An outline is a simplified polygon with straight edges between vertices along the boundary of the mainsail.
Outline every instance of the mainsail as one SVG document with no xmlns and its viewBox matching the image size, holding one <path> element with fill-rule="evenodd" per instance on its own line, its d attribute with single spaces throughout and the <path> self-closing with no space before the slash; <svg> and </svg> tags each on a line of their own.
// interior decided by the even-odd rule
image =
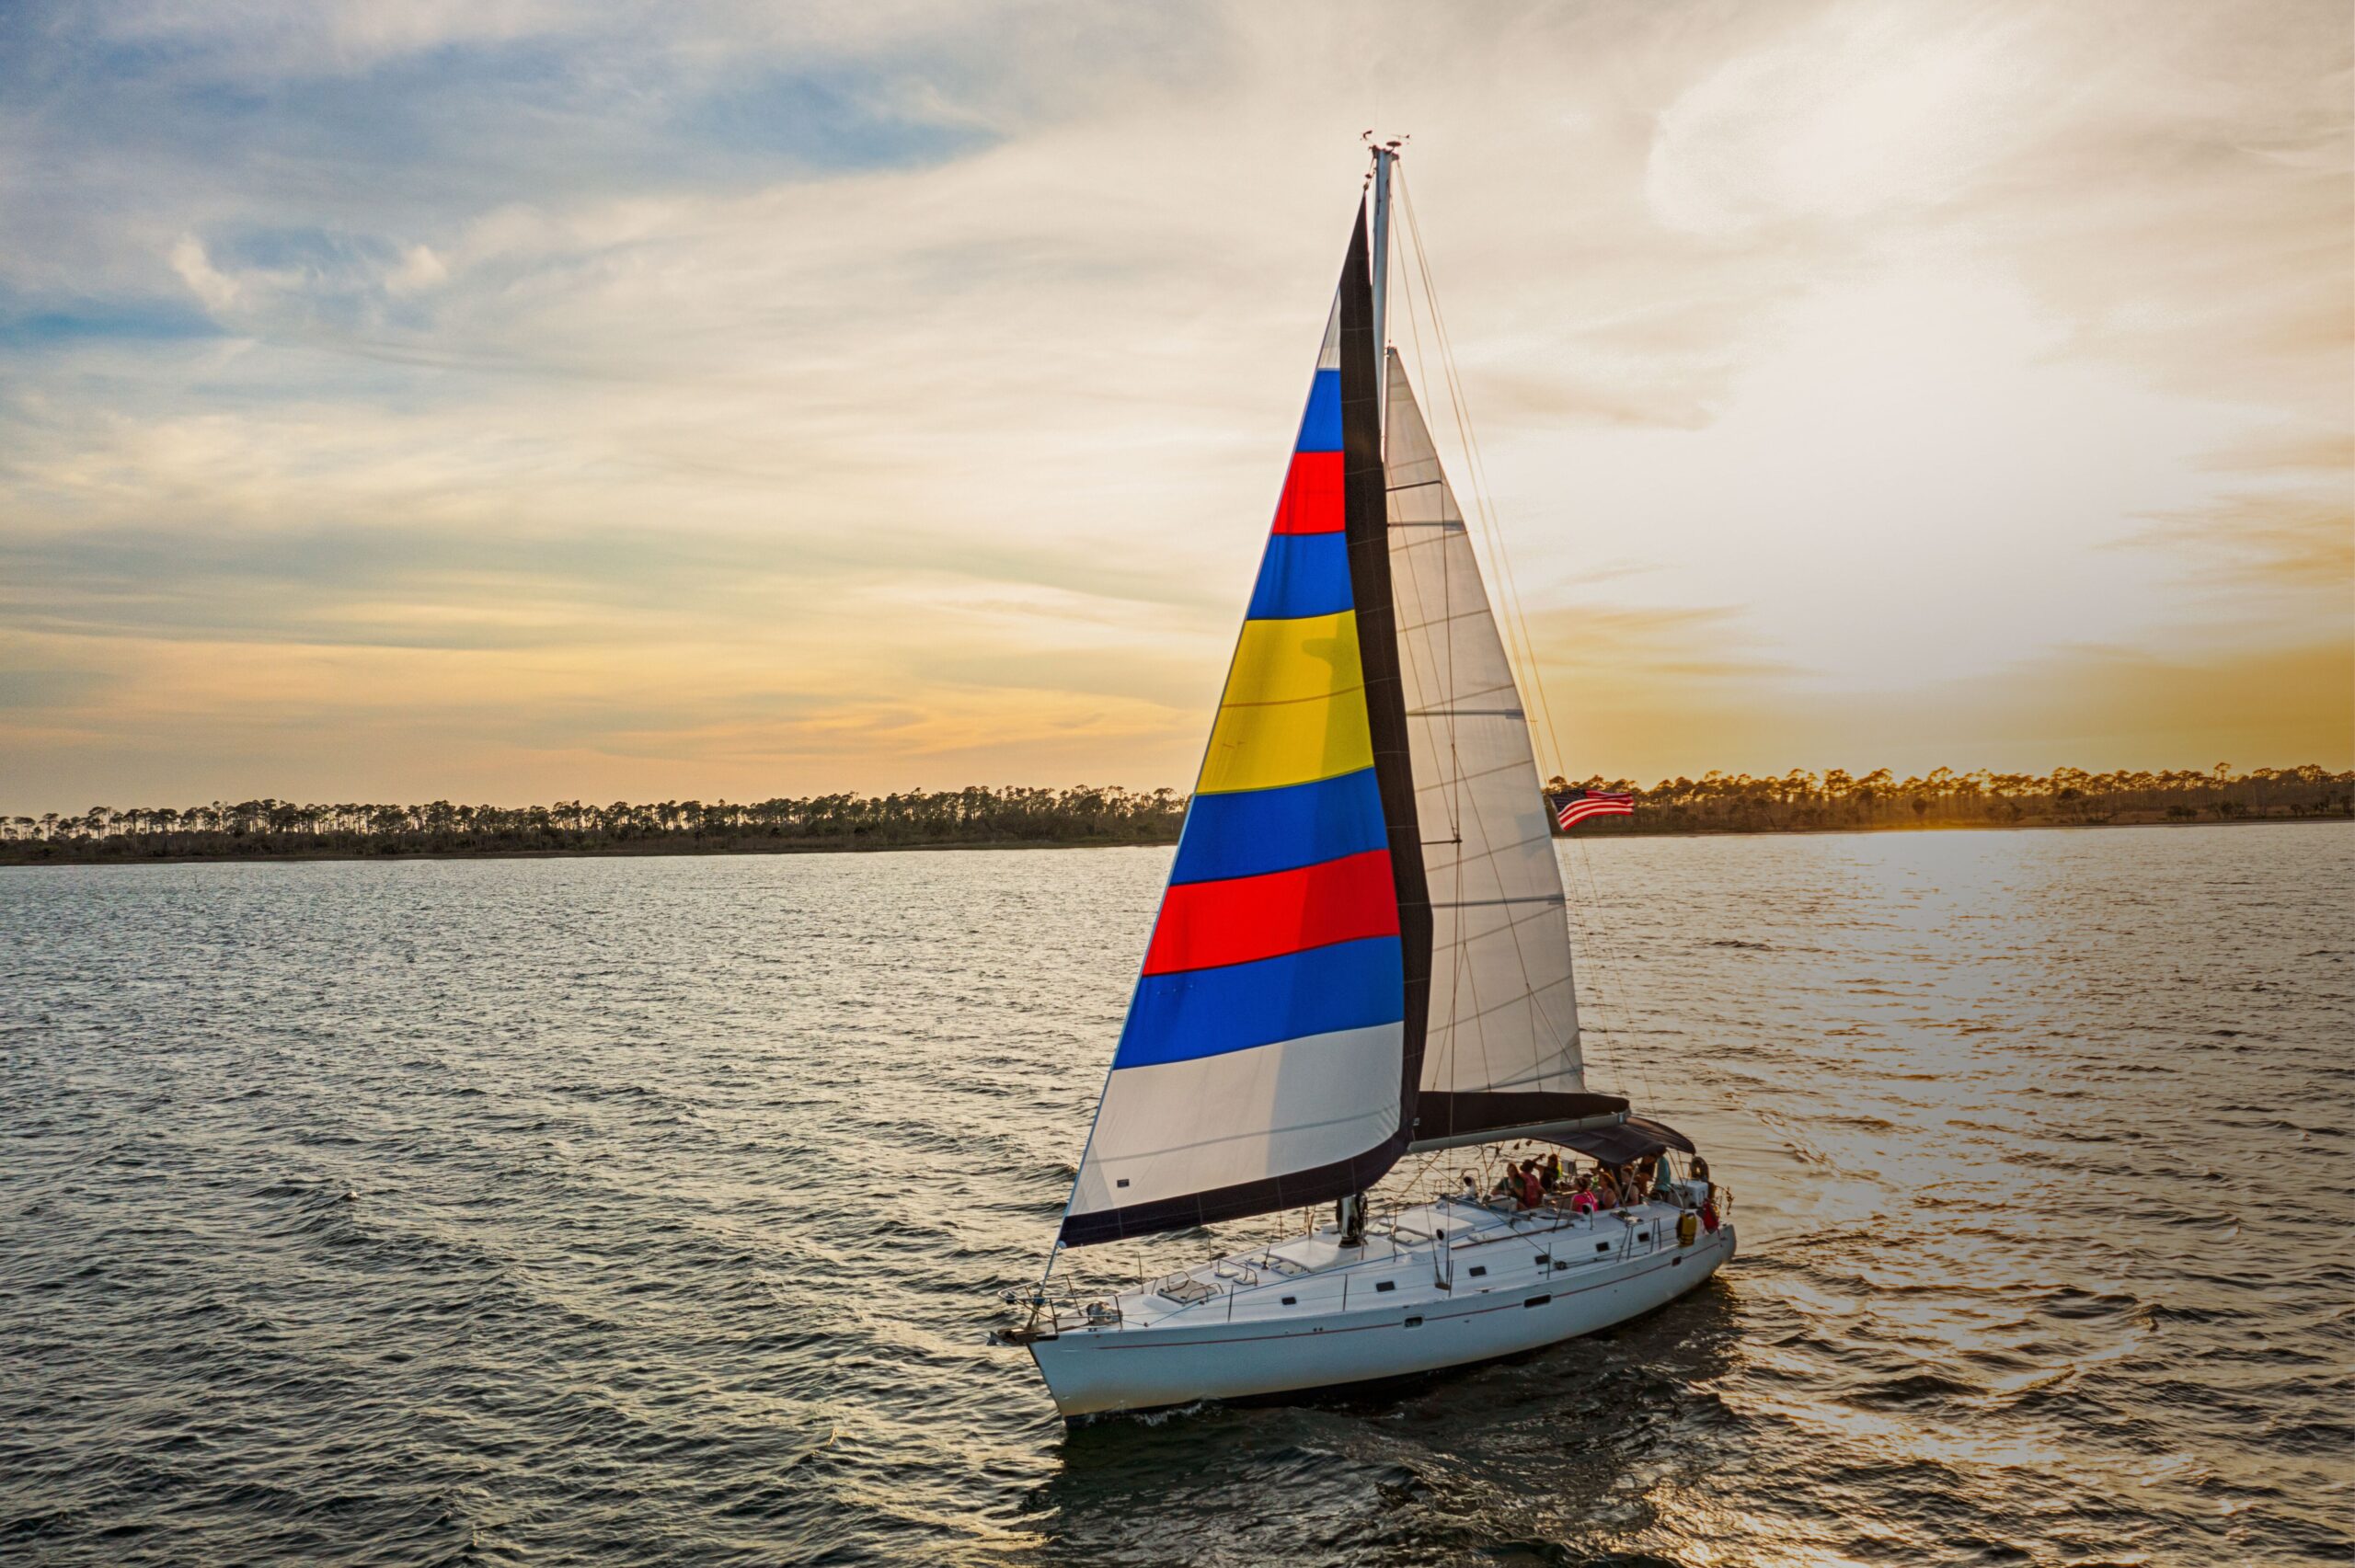
<svg viewBox="0 0 2355 1568">
<path fill-rule="evenodd" d="M 1398 651 L 1425 874 L 1433 922 L 1428 1026 L 1412 1139 L 1418 1149 L 1485 1140 L 1508 1131 L 1617 1116 L 1626 1102 L 1585 1091 L 1563 889 L 1525 715 L 1465 526 L 1400 359 L 1388 353 L 1388 526 Z"/>
<path fill-rule="evenodd" d="M 1361 206 L 1295 449 L 1156 924 L 1063 1221 L 1061 1242 L 1080 1245 L 1324 1201 L 1368 1187 L 1406 1150 L 1419 1082 L 1431 942 L 1395 622 L 1382 464 L 1377 350 L 1364 206 Z"/>
</svg>

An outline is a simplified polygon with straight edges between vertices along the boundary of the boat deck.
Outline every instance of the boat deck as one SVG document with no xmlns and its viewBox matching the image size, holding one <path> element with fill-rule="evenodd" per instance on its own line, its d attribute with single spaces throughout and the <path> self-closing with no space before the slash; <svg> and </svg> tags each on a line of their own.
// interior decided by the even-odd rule
<svg viewBox="0 0 2355 1568">
<path fill-rule="evenodd" d="M 1575 1288 L 1584 1272 L 1619 1275 L 1612 1266 L 1677 1250 L 1677 1221 L 1685 1209 L 1663 1201 L 1583 1216 L 1550 1207 L 1523 1211 L 1453 1196 L 1399 1209 L 1368 1225 L 1363 1245 L 1343 1247 L 1337 1228 L 1327 1225 L 1292 1239 L 1217 1258 L 1101 1299 L 1055 1313 L 1054 1333 L 1154 1332 L 1216 1323 L 1302 1320 L 1433 1300 L 1460 1300 L 1491 1291 L 1522 1291 L 1549 1279 Z"/>
</svg>

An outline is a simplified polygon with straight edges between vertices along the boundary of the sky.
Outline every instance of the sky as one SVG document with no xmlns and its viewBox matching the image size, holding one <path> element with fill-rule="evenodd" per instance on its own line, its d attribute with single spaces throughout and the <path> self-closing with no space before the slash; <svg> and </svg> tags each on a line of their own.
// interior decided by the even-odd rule
<svg viewBox="0 0 2355 1568">
<path fill-rule="evenodd" d="M 987 784 L 1189 784 L 1292 443 L 1365 164 L 1361 132 L 1408 136 L 1405 183 L 1453 352 L 1482 483 L 1553 721 L 1540 761 L 1582 778 L 1817 768 L 2355 766 L 2355 26 L 2346 5 L 1626 0 L 1544 6 L 538 3 L 126 3 L 0 7 L 0 812 L 237 800 L 735 798 Z M 1471 475 L 1424 311 L 1397 330 L 1461 489 Z"/>
</svg>

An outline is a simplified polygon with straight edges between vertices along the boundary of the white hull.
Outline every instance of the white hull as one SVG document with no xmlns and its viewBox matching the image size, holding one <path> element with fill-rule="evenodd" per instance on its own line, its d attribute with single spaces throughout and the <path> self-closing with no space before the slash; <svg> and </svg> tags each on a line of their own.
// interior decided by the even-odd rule
<svg viewBox="0 0 2355 1568">
<path fill-rule="evenodd" d="M 1159 1280 L 1097 1304 L 1097 1320 L 1068 1310 L 1028 1347 L 1065 1417 L 1313 1390 L 1432 1371 L 1522 1352 L 1603 1329 L 1659 1307 L 1694 1288 L 1733 1255 L 1736 1236 L 1730 1220 L 1681 1246 L 1677 1207 L 1657 1202 L 1635 1210 L 1577 1218 L 1544 1210 L 1514 1216 L 1455 1200 L 1405 1209 L 1357 1248 L 1341 1248 L 1331 1228 Z"/>
</svg>

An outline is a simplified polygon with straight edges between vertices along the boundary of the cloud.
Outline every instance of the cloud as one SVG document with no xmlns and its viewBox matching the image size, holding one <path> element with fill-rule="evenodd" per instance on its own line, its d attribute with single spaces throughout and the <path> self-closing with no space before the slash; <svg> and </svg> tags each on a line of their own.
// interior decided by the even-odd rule
<svg viewBox="0 0 2355 1568">
<path fill-rule="evenodd" d="M 385 289 L 396 297 L 429 291 L 449 280 L 448 268 L 429 246 L 416 244 L 408 247 L 399 265 L 386 275 Z"/>
<path fill-rule="evenodd" d="M 2168 513 L 2135 538 L 2137 544 L 2159 544 L 2200 559 L 2206 578 L 2239 588 L 2276 589 L 2322 596 L 2331 609 L 2344 608 L 2349 586 L 2355 586 L 2355 496 L 2342 490 L 2241 491 L 2198 508 Z"/>
<path fill-rule="evenodd" d="M 1269 510 L 1359 174 L 1359 128 L 1414 128 L 1409 182 L 1520 580 L 1607 773 L 1784 750 L 1763 715 L 1826 747 L 1990 692 L 2042 715 L 2025 668 L 2115 691 L 2140 652 L 2223 670 L 2341 631 L 2349 388 L 2349 25 L 2338 7 L 2274 5 L 2153 28 L 2135 6 L 1609 8 L 1262 7 L 485 5 L 19 8 L 0 42 L 0 635 L 47 673 L 0 691 L 1 806 L 119 779 L 195 794 L 284 792 L 328 769 L 502 795 L 892 786 L 950 765 L 1016 780 L 1188 778 Z M 1399 330 L 1447 436 L 1428 313 Z"/>
<path fill-rule="evenodd" d="M 2026 13 L 1985 9 L 1926 12 L 1854 4 L 1825 8 L 1763 47 L 1737 54 L 1683 91 L 1661 111 L 1646 167 L 1646 192 L 1654 212 L 1671 227 L 1725 240 L 1773 224 L 1809 219 L 1845 221 L 1936 208 L 1956 200 L 1993 166 L 2034 142 L 2057 108 L 2021 58 L 2034 54 L 2036 24 Z"/>
<path fill-rule="evenodd" d="M 225 312 L 236 308 L 242 295 L 239 286 L 213 267 L 203 244 L 193 235 L 182 235 L 170 249 L 171 268 L 203 305 L 213 312 Z"/>
</svg>

